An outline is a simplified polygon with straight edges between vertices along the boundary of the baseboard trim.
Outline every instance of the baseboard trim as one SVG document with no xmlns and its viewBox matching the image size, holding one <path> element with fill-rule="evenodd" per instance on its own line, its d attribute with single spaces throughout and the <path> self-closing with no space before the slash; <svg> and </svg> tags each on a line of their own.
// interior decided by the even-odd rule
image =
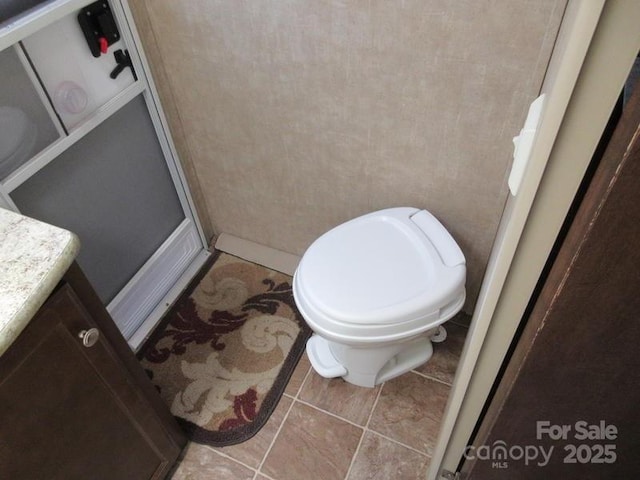
<svg viewBox="0 0 640 480">
<path fill-rule="evenodd" d="M 301 257 L 288 253 L 228 234 L 222 232 L 217 239 L 215 245 L 216 249 L 243 259 L 292 276 L 296 269 Z"/>
</svg>

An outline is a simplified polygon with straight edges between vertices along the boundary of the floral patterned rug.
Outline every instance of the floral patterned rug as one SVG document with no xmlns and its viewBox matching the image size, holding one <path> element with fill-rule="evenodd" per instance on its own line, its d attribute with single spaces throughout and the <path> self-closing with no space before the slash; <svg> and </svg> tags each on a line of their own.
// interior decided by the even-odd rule
<svg viewBox="0 0 640 480">
<path fill-rule="evenodd" d="M 303 351 L 310 331 L 295 307 L 292 291 L 291 277 L 224 253 L 215 252 L 212 266 L 208 264 L 183 294 L 139 352 L 138 357 L 149 376 L 174 415 L 193 441 L 216 446 L 230 445 L 247 440 L 261 428 L 274 410 Z"/>
</svg>

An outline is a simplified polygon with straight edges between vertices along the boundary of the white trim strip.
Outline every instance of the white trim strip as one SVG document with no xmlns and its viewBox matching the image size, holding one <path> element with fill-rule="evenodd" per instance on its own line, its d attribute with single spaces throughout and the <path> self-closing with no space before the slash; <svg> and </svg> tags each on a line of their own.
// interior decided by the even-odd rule
<svg viewBox="0 0 640 480">
<path fill-rule="evenodd" d="M 216 249 L 277 271 L 292 276 L 294 273 L 300 260 L 298 256 L 284 252 L 247 240 L 229 234 L 221 233 L 215 244 Z"/>
</svg>

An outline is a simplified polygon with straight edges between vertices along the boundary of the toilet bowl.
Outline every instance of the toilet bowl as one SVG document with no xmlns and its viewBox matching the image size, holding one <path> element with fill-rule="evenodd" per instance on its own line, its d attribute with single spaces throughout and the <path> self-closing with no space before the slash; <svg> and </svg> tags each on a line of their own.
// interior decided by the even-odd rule
<svg viewBox="0 0 640 480">
<path fill-rule="evenodd" d="M 459 312 L 464 304 L 466 267 L 464 255 L 452 237 L 438 220 L 427 211 L 406 207 L 383 210 L 359 217 L 336 227 L 318 238 L 305 252 L 294 275 L 293 288 L 294 300 L 300 312 L 314 333 L 307 343 L 307 353 L 315 371 L 326 378 L 343 377 L 346 381 L 360 386 L 371 387 L 402 374 L 428 361 L 432 354 L 432 341 L 443 341 L 446 333 L 441 325 Z"/>
<path fill-rule="evenodd" d="M 29 159 L 35 145 L 37 138 L 37 128 L 35 124 L 29 120 L 28 116 L 20 109 L 8 106 L 0 106 L 0 181 Z"/>
</svg>

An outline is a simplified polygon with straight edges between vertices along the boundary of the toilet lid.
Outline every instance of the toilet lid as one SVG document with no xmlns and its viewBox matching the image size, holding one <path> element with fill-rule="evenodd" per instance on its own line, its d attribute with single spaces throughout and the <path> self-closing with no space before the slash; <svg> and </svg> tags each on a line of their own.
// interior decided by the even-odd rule
<svg viewBox="0 0 640 480">
<path fill-rule="evenodd" d="M 368 325 L 399 324 L 427 317 L 436 320 L 442 307 L 464 295 L 465 265 L 464 256 L 451 236 L 431 213 L 413 208 L 395 208 L 377 212 L 354 219 L 333 229 L 316 240 L 305 253 L 296 272 L 296 300 L 308 313 L 314 311 L 314 322 L 321 321 L 323 317 L 333 322 L 363 326 Z"/>
</svg>

